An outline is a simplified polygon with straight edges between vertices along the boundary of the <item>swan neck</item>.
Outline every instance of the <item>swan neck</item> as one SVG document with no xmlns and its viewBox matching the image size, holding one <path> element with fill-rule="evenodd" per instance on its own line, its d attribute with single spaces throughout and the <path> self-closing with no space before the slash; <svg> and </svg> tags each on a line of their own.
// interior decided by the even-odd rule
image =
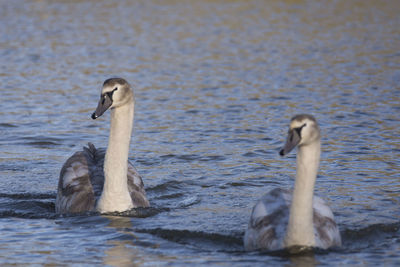
<svg viewBox="0 0 400 267">
<path fill-rule="evenodd" d="M 122 211 L 127 210 L 133 207 L 132 202 L 127 185 L 127 175 L 129 150 L 134 114 L 134 104 L 132 99 L 129 103 L 111 110 L 111 118 L 109 139 L 104 164 L 104 175 L 105 177 L 103 191 L 99 200 L 98 206 L 98 210 L 105 212 L 114 211 Z"/>
<path fill-rule="evenodd" d="M 289 218 L 287 233 L 285 240 L 286 246 L 300 245 L 301 246 L 315 246 L 315 238 L 313 220 L 313 198 L 314 188 L 318 170 L 320 158 L 320 140 L 318 140 L 313 143 L 304 145 L 298 147 L 297 162 L 297 169 L 292 201 Z"/>
<path fill-rule="evenodd" d="M 127 166 L 127 161 L 129 152 L 129 148 L 132 130 L 134 113 L 133 104 L 115 108 L 111 112 L 110 131 L 108 145 L 106 155 L 106 162 L 114 165 L 118 163 L 123 163 Z M 113 153 L 117 152 L 116 155 Z"/>
</svg>

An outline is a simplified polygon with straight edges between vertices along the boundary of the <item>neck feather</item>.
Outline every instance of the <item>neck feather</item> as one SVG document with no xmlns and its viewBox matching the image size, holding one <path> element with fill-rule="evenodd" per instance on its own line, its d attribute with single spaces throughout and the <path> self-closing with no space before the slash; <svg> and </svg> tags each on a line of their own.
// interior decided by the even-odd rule
<svg viewBox="0 0 400 267">
<path fill-rule="evenodd" d="M 318 141 L 305 145 L 299 147 L 297 157 L 297 170 L 295 183 L 290 211 L 287 233 L 285 239 L 285 246 L 291 246 L 295 245 L 306 246 L 315 246 L 315 239 L 313 221 L 313 197 L 314 187 L 318 170 L 320 157 L 320 141 Z"/>
<path fill-rule="evenodd" d="M 104 163 L 104 172 L 105 178 L 103 191 L 99 200 L 98 206 L 98 210 L 105 212 L 118 211 L 124 211 L 133 207 L 132 202 L 127 185 L 127 172 L 128 164 L 129 146 L 131 137 L 134 113 L 134 105 L 132 100 L 128 104 L 115 108 L 111 110 L 111 118 L 109 140 Z"/>
</svg>

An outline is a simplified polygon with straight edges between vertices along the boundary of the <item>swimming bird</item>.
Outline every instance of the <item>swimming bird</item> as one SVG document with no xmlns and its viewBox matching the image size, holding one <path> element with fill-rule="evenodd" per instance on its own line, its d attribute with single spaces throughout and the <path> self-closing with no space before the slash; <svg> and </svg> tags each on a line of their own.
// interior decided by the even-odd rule
<svg viewBox="0 0 400 267">
<path fill-rule="evenodd" d="M 245 231 L 244 244 L 246 250 L 277 250 L 294 247 L 316 247 L 324 249 L 341 245 L 341 239 L 338 227 L 334 220 L 334 216 L 330 208 L 322 198 L 314 195 L 314 187 L 318 170 L 320 158 L 321 135 L 317 121 L 313 116 L 305 114 L 295 115 L 291 120 L 286 142 L 279 155 L 284 156 L 297 146 L 298 150 L 297 157 L 297 170 L 294 188 L 293 192 L 277 188 L 272 190 L 261 198 L 253 208 L 247 230 Z"/>
<path fill-rule="evenodd" d="M 111 212 L 122 212 L 138 207 L 146 207 L 150 206 L 146 196 L 141 176 L 128 160 L 129 149 L 134 115 L 134 93 L 129 83 L 121 78 L 111 78 L 104 81 L 101 93 L 100 100 L 96 109 L 91 118 L 96 119 L 102 115 L 107 109 L 111 109 L 111 119 L 108 145 L 107 149 L 96 149 L 94 145 L 90 143 L 85 147 L 71 156 L 64 164 L 60 172 L 56 201 L 55 205 L 57 213 L 77 213 L 89 211 L 97 211 L 102 213 Z"/>
</svg>

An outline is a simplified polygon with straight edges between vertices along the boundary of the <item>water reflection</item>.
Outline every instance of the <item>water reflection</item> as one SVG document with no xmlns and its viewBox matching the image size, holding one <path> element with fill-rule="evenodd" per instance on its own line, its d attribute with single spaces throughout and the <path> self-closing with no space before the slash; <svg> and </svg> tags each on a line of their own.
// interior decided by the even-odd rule
<svg viewBox="0 0 400 267">
<path fill-rule="evenodd" d="M 137 248 L 134 242 L 137 238 L 132 231 L 133 228 L 131 218 L 126 217 L 106 216 L 107 219 L 109 219 L 109 223 L 107 227 L 115 228 L 116 232 L 123 234 L 123 238 L 118 237 L 118 239 L 112 240 L 108 240 L 107 243 L 111 247 L 104 252 L 104 256 L 103 263 L 107 265 L 114 266 L 140 266 L 140 262 L 136 262 L 138 261 L 137 255 L 142 253 Z"/>
<path fill-rule="evenodd" d="M 290 264 L 286 264 L 285 266 L 302 267 L 311 267 L 319 265 L 320 263 L 316 260 L 314 255 L 305 255 L 303 256 L 290 256 L 289 258 L 290 260 Z"/>
<path fill-rule="evenodd" d="M 327 2 L 305 1 L 199 1 L 195 2 L 159 1 L 23 1 L 0 1 L 1 38 L 0 43 L 0 83 L 2 98 L 0 113 L 0 179 L 1 229 L 9 229 L 1 240 L 1 255 L 7 255 L 10 264 L 43 264 L 51 260 L 86 264 L 102 264 L 107 249 L 112 263 L 119 254 L 133 263 L 169 264 L 175 258 L 185 263 L 239 265 L 274 263 L 288 263 L 287 259 L 243 253 L 240 241 L 253 204 L 260 196 L 273 187 L 291 188 L 295 164 L 294 157 L 280 159 L 277 153 L 287 129 L 286 124 L 292 115 L 302 112 L 314 114 L 320 122 L 323 133 L 321 166 L 315 192 L 326 199 L 334 211 L 345 240 L 343 252 L 314 255 L 317 261 L 328 265 L 332 262 L 362 264 L 367 257 L 371 264 L 380 264 L 378 254 L 387 255 L 388 265 L 398 261 L 398 232 L 400 192 L 398 174 L 400 170 L 399 84 L 400 8 L 398 1 L 337 1 Z M 111 219 L 87 218 L 57 218 L 52 212 L 59 170 L 65 159 L 89 141 L 100 147 L 107 147 L 107 125 L 92 123 L 88 116 L 98 100 L 99 83 L 110 76 L 122 76 L 136 86 L 136 113 L 130 157 L 142 175 L 152 203 L 159 209 L 154 215 L 131 219 L 134 225 L 109 226 Z M 20 231 L 35 233 L 30 220 L 42 219 L 45 226 L 37 238 L 48 237 L 37 243 L 34 239 L 12 236 Z M 54 256 L 14 256 L 15 252 L 38 244 Z M 89 251 L 92 258 L 84 258 Z"/>
</svg>

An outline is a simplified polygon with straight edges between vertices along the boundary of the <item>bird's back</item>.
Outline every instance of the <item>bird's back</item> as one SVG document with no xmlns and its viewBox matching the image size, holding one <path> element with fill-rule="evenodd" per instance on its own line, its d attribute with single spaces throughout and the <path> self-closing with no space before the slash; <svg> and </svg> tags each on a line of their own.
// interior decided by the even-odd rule
<svg viewBox="0 0 400 267">
<path fill-rule="evenodd" d="M 292 201 L 292 195 L 290 191 L 277 188 L 272 190 L 260 199 L 253 208 L 248 226 L 244 238 L 245 250 L 278 250 L 284 248 L 284 239 L 286 234 L 289 217 L 290 205 Z M 334 219 L 332 211 L 322 198 L 315 196 L 313 198 L 313 222 L 316 246 L 325 249 L 334 246 L 341 246 L 341 241 L 339 231 Z"/>
<path fill-rule="evenodd" d="M 247 230 L 246 229 L 244 239 L 245 250 L 276 250 L 282 248 L 284 238 L 288 222 L 290 199 L 290 195 L 287 191 L 276 188 L 263 196 L 256 204 L 253 208 Z"/>
<path fill-rule="evenodd" d="M 89 142 L 88 147 L 84 147 L 82 151 L 77 152 L 68 159 L 63 166 L 60 173 L 56 203 L 56 213 L 76 213 L 95 210 L 96 203 L 102 192 L 104 184 L 104 173 L 103 169 L 104 165 L 105 149 L 96 149 L 94 145 Z M 134 207 L 148 207 L 149 203 L 146 197 L 142 180 L 135 168 L 128 162 L 127 184 L 132 200 Z"/>
<path fill-rule="evenodd" d="M 101 167 L 104 160 L 94 147 L 93 145 L 89 145 L 89 148 L 84 147 L 83 151 L 79 151 L 72 155 L 64 164 L 60 172 L 56 202 L 56 213 L 76 213 L 94 210 L 96 199 L 101 192 L 104 181 L 104 175 Z"/>
</svg>

